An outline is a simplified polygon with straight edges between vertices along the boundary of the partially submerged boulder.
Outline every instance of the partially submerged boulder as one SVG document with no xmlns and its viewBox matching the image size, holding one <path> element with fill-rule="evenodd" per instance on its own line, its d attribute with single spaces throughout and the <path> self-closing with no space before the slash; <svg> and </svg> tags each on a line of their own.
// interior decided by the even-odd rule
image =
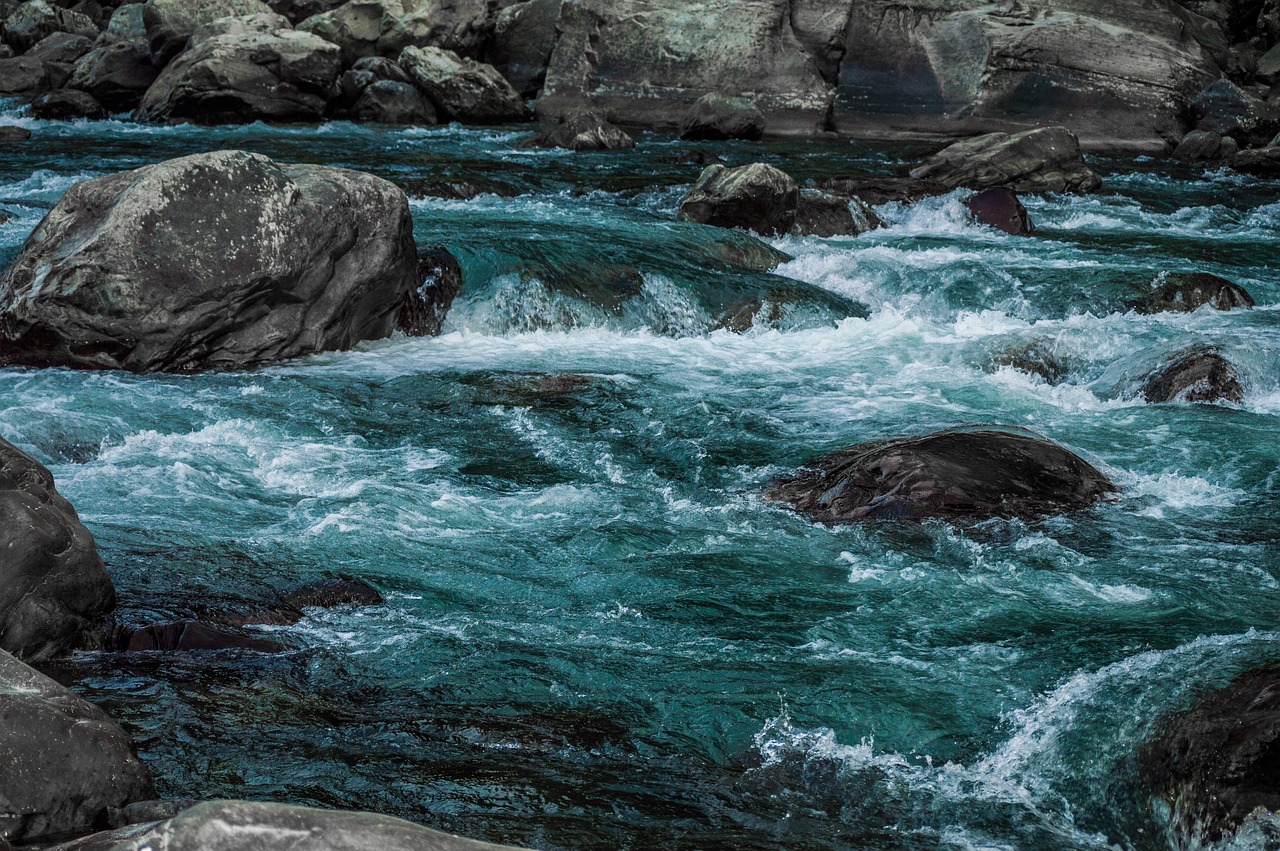
<svg viewBox="0 0 1280 851">
<path fill-rule="evenodd" d="M 1195 130 L 1188 133 L 1173 151 L 1172 156 L 1176 159 L 1190 162 L 1201 161 L 1216 161 L 1230 158 L 1236 154 L 1239 148 L 1237 142 L 1230 136 L 1225 137 L 1215 131 Z"/>
<path fill-rule="evenodd" d="M 720 227 L 742 228 L 766 235 L 787 234 L 796 223 L 796 213 L 800 197 L 799 188 L 794 179 L 775 167 L 760 162 L 735 168 L 718 165 L 708 166 L 682 201 L 679 212 L 680 217 L 687 220 Z"/>
<path fill-rule="evenodd" d="M 406 195 L 391 183 L 359 172 L 313 165 L 279 165 L 263 156 L 238 150 L 194 155 L 80 183 L 70 189 L 37 228 L 0 284 L 0 362 L 116 369 L 138 372 L 239 368 L 334 349 L 389 335 L 395 328 L 408 293 L 418 288 L 417 259 Z"/>
<path fill-rule="evenodd" d="M 461 294 L 463 280 L 461 267 L 456 257 L 441 245 L 422 250 L 419 256 L 416 287 L 406 294 L 405 302 L 398 318 L 398 327 L 410 336 L 434 336 L 440 334 L 447 313 L 454 300 Z"/>
<path fill-rule="evenodd" d="M 32 132 L 25 128 L 15 125 L 0 125 L 0 143 L 26 142 L 32 137 Z"/>
<path fill-rule="evenodd" d="M 98 635 L 106 632 L 116 602 L 115 591 L 89 530 L 82 524 L 73 506 L 57 491 L 51 472 L 12 444 L 0 438 L 0 553 L 4 554 L 0 562 L 0 648 L 30 662 L 41 662 L 97 640 Z"/>
<path fill-rule="evenodd" d="M 537 144 L 546 147 L 558 147 L 576 151 L 613 150 L 629 149 L 635 146 L 634 139 L 624 131 L 605 120 L 599 112 L 587 109 L 574 109 L 545 120 L 543 128 L 536 140 Z"/>
<path fill-rule="evenodd" d="M 710 93 L 698 99 L 691 107 L 681 127 L 680 137 L 685 140 L 758 140 L 763 138 L 766 129 L 764 114 L 750 101 L 741 97 L 734 97 L 716 93 Z"/>
<path fill-rule="evenodd" d="M 492 124 L 523 120 L 529 118 L 529 111 L 520 96 L 492 66 L 462 57 L 453 52 L 433 47 L 408 47 L 400 54 L 399 63 L 439 111 L 448 118 L 465 123 Z"/>
<path fill-rule="evenodd" d="M 962 187 L 981 189 L 998 186 L 1025 193 L 1070 192 L 1075 193 L 1091 192 L 1101 187 L 1101 178 L 1084 163 L 1078 140 L 1074 134 L 1062 127 L 1051 127 L 1013 134 L 995 133 L 957 142 L 929 158 L 925 163 L 911 171 L 912 179 L 935 181 L 951 188 Z"/>
<path fill-rule="evenodd" d="M 99 709 L 10 655 L 0 650 L 0 796 L 0 843 L 40 841 L 87 831 L 106 821 L 107 811 L 156 796 L 147 769 L 134 754 L 129 736 Z"/>
<path fill-rule="evenodd" d="M 796 235 L 825 237 L 844 236 L 856 236 L 883 225 L 876 213 L 858 199 L 839 197 L 819 190 L 801 189 L 792 233 Z"/>
<path fill-rule="evenodd" d="M 1011 235 L 1025 235 L 1031 233 L 1034 228 L 1027 210 L 1013 191 L 1003 187 L 994 187 L 980 191 L 964 200 L 964 205 L 979 223 L 994 227 Z"/>
<path fill-rule="evenodd" d="M 1137 312 L 1149 314 L 1168 311 L 1189 312 L 1208 305 L 1218 310 L 1227 311 L 1238 308 L 1253 308 L 1256 302 L 1243 287 L 1227 279 L 1212 274 L 1196 272 L 1164 275 L 1163 280 L 1157 279 L 1157 288 L 1143 298 L 1132 303 Z"/>
<path fill-rule="evenodd" d="M 107 117 L 107 112 L 90 93 L 76 89 L 63 89 L 41 95 L 33 100 L 29 107 L 31 115 L 36 118 L 49 120 L 100 119 Z"/>
<path fill-rule="evenodd" d="M 366 87 L 351 108 L 351 115 L 356 121 L 403 125 L 433 125 L 437 123 L 437 115 L 435 109 L 416 87 L 408 83 L 391 80 L 378 80 Z"/>
<path fill-rule="evenodd" d="M 1141 388 L 1142 397 L 1149 403 L 1187 402 L 1209 403 L 1222 401 L 1241 402 L 1244 396 L 1244 386 L 1235 367 L 1218 352 L 1210 348 L 1192 350 L 1162 366 L 1144 379 Z"/>
<path fill-rule="evenodd" d="M 1228 161 L 1231 169 L 1265 179 L 1280 179 L 1280 145 L 1273 145 L 1265 148 L 1244 150 L 1239 152 Z"/>
<path fill-rule="evenodd" d="M 863 444 L 828 455 L 792 476 L 781 479 L 768 489 L 769 498 L 788 504 L 820 523 L 841 524 L 871 520 L 978 519 L 993 517 L 1029 518 L 1087 508 L 1117 490 L 1106 476 L 1076 454 L 1042 438 L 1012 432 L 982 429 L 939 432 L 923 436 Z"/>
<path fill-rule="evenodd" d="M 148 625 L 140 629 L 123 629 L 116 636 L 116 649 L 121 652 L 193 652 L 231 650 L 245 650 L 263 653 L 276 653 L 285 650 L 285 646 L 276 641 L 243 634 L 193 620 Z"/>
</svg>

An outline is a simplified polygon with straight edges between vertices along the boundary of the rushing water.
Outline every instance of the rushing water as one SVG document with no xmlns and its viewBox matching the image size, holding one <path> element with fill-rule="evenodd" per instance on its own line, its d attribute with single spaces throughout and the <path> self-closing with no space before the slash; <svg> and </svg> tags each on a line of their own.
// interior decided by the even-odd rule
<svg viewBox="0 0 1280 851">
<path fill-rule="evenodd" d="M 673 221 L 678 200 L 700 167 L 678 161 L 687 145 L 647 136 L 633 153 L 577 154 L 526 149 L 527 133 L 456 129 L 150 129 L 124 123 L 50 124 L 18 118 L 40 134 L 0 161 L 0 263 L 8 262 L 42 215 L 74 181 L 187 153 L 229 147 L 374 171 L 410 193 L 420 244 L 444 243 L 463 259 L 466 289 L 439 339 L 393 339 L 243 374 L 152 376 L 48 370 L 0 370 L 0 432 L 46 462 L 97 538 L 131 624 L 200 614 L 224 601 L 263 599 L 299 580 L 344 572 L 368 578 L 389 596 L 384 608 L 313 613 L 298 625 L 262 630 L 300 649 L 283 654 L 77 655 L 62 676 L 124 723 L 167 796 L 256 798 L 381 811 L 476 837 L 546 848 L 1164 848 L 1170 843 L 1160 808 L 1141 785 L 1132 754 L 1164 715 L 1251 665 L 1280 656 L 1280 441 L 1280 185 L 1138 161 L 1096 161 L 1109 188 L 1093 197 L 1027 199 L 1039 235 L 1015 238 L 967 222 L 957 195 L 879 210 L 889 226 L 858 238 L 773 240 L 793 258 L 771 275 L 717 262 L 735 236 Z M 761 500 L 762 485 L 814 455 L 856 442 L 975 422 L 1026 426 L 1082 452 L 1124 487 L 1120 498 L 1082 515 L 1024 523 L 821 528 Z M 1243 405 L 1144 404 L 1134 384 L 1160 361 L 1202 342 L 1218 346 L 1245 374 Z M 893 169 L 921 152 L 842 142 L 715 145 L 730 164 L 765 158 L 802 178 Z M 1164 270 L 1218 272 L 1246 286 L 1260 305 L 1251 311 L 1136 316 L 1123 306 Z M 813 308 L 738 334 L 714 329 L 708 313 L 740 289 L 802 295 Z M 602 267 L 638 269 L 644 283 L 625 304 L 588 305 L 579 298 Z M 456 180 L 486 181 L 516 195 L 450 202 L 424 196 L 422 186 Z M 1066 369 L 1058 385 L 999 364 L 1032 344 Z"/>
</svg>

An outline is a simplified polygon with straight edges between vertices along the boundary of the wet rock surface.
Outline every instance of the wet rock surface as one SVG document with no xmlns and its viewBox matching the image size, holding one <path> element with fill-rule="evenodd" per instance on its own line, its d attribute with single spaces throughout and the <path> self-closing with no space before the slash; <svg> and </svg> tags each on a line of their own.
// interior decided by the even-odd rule
<svg viewBox="0 0 1280 851">
<path fill-rule="evenodd" d="M 535 142 L 544 147 L 557 147 L 575 151 L 612 150 L 631 149 L 635 144 L 634 139 L 624 131 L 605 120 L 600 113 L 585 109 L 576 109 L 544 119 L 544 125 Z"/>
<path fill-rule="evenodd" d="M 794 179 L 775 167 L 760 163 L 735 168 L 713 165 L 704 170 L 690 191 L 681 202 L 679 214 L 682 219 L 720 227 L 740 228 L 766 235 L 788 233 L 796 223 L 796 211 L 800 197 L 799 188 Z"/>
<path fill-rule="evenodd" d="M 1244 397 L 1244 386 L 1236 368 L 1214 349 L 1197 349 L 1178 357 L 1147 376 L 1141 385 L 1141 394 L 1146 401 L 1152 403 L 1185 402 L 1241 402 Z"/>
<path fill-rule="evenodd" d="M 928 159 L 925 163 L 911 171 L 912 179 L 935 181 L 951 188 L 964 187 L 981 190 L 991 187 L 1002 187 L 1026 193 L 1069 192 L 1077 193 L 1090 192 L 1101 187 L 1101 179 L 1084 163 L 1078 140 L 1074 134 L 1062 127 L 1051 127 L 1013 134 L 997 133 L 977 137 L 953 144 Z"/>
<path fill-rule="evenodd" d="M 979 223 L 991 226 L 1011 235 L 1023 235 L 1031 233 L 1034 229 L 1031 219 L 1025 207 L 1013 191 L 1002 187 L 994 187 L 975 194 L 964 200 L 964 205 Z"/>
<path fill-rule="evenodd" d="M 1228 311 L 1238 308 L 1250 308 L 1255 306 L 1254 299 L 1243 287 L 1219 276 L 1205 273 L 1180 273 L 1163 276 L 1163 280 L 1157 279 L 1157 289 L 1132 304 L 1139 313 L 1155 313 L 1168 311 L 1189 312 L 1208 305 L 1218 310 Z"/>
</svg>

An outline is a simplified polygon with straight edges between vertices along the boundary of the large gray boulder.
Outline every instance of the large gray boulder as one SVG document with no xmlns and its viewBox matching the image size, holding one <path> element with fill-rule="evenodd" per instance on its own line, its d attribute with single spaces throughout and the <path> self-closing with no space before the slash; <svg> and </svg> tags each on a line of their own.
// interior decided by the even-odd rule
<svg viewBox="0 0 1280 851">
<path fill-rule="evenodd" d="M 36 57 L 18 56 L 0 60 L 0 97 L 21 97 L 30 98 L 49 91 L 61 85 L 66 79 L 66 71 L 53 63 L 47 63 Z"/>
<path fill-rule="evenodd" d="M 758 140 L 764 136 L 766 124 L 764 114 L 747 99 L 727 96 L 717 93 L 710 93 L 698 99 L 689 110 L 681 126 L 681 138 L 687 140 L 724 140 L 735 139 Z"/>
<path fill-rule="evenodd" d="M 75 509 L 55 488 L 53 477 L 46 468 L 7 441 L 0 439 L 0 578 L 0 649 L 35 663 L 60 655 L 85 643 L 95 643 L 99 633 L 108 632 L 110 614 L 115 606 L 115 592 L 89 530 L 81 523 Z"/>
<path fill-rule="evenodd" d="M 390 335 L 407 301 L 417 298 L 417 259 L 406 195 L 394 185 L 364 173 L 312 165 L 279 165 L 265 157 L 237 150 L 189 156 L 73 185 L 39 225 L 0 284 L 0 361 L 128 370 L 138 372 L 237 368 L 339 348 Z"/>
<path fill-rule="evenodd" d="M 119 38 L 134 41 L 146 41 L 147 37 L 144 15 L 145 4 L 139 1 L 120 6 L 112 13 L 105 31 Z"/>
<path fill-rule="evenodd" d="M 707 167 L 681 202 L 678 215 L 683 219 L 719 227 L 741 228 L 766 235 L 787 234 L 795 225 L 800 196 L 798 184 L 791 176 L 773 166 L 762 163 L 732 168 L 717 164 Z"/>
<path fill-rule="evenodd" d="M 630 135 L 608 122 L 596 111 L 584 109 L 570 111 L 558 116 L 544 117 L 543 126 L 535 142 L 544 147 L 557 147 L 577 151 L 617 150 L 634 148 L 635 142 Z"/>
<path fill-rule="evenodd" d="M 284 29 L 268 31 L 229 32 L 192 39 L 192 45 L 167 66 L 147 92 L 137 110 L 138 120 L 216 124 L 263 120 L 281 122 L 318 121 L 323 115 L 328 95 L 342 68 L 339 48 L 313 34 Z M 223 19 L 231 25 L 237 18 Z"/>
<path fill-rule="evenodd" d="M 958 142 L 937 153 L 911 172 L 912 179 L 932 181 L 951 187 L 982 189 L 997 186 L 1028 193 L 1065 192 L 1083 193 L 1100 189 L 1101 179 L 1084 163 L 1078 140 L 1073 133 L 1063 127 L 1051 127 L 1013 134 L 993 133 Z"/>
<path fill-rule="evenodd" d="M 564 0 L 558 22 L 559 36 L 548 68 L 540 106 L 557 113 L 588 100 L 615 124 L 678 131 L 689 107 L 708 92 L 748 97 L 765 116 L 766 132 L 775 135 L 813 134 L 827 125 L 833 94 L 792 30 L 789 0 L 741 0 L 699 5 L 695 12 L 683 4 L 657 0 Z"/>
<path fill-rule="evenodd" d="M 486 58 L 512 85 L 523 97 L 532 98 L 542 89 L 558 33 L 556 26 L 563 0 L 528 0 L 503 9 L 497 14 Z"/>
<path fill-rule="evenodd" d="M 344 61 L 348 66 L 358 58 L 377 55 L 395 57 L 408 47 L 433 46 L 467 55 L 477 55 L 492 30 L 496 4 L 491 0 L 350 0 L 335 9 L 306 18 L 298 25 L 299 29 L 314 33 L 336 44 L 342 49 Z"/>
<path fill-rule="evenodd" d="M 530 113 L 517 92 L 492 66 L 460 56 L 454 52 L 432 47 L 408 47 L 400 54 L 399 63 L 444 117 L 465 123 L 494 124 L 527 119 Z"/>
<path fill-rule="evenodd" d="M 1237 370 L 1227 359 L 1211 348 L 1199 348 L 1188 352 L 1164 364 L 1143 379 L 1140 392 L 1146 401 L 1152 403 L 1187 402 L 1211 403 L 1225 401 L 1238 403 L 1244 400 L 1245 388 Z"/>
<path fill-rule="evenodd" d="M 166 851 L 270 851 L 353 851 L 357 849 L 377 849 L 381 851 L 518 851 L 509 846 L 499 846 L 439 832 L 396 818 L 364 812 L 340 812 L 279 804 L 242 801 L 212 801 L 196 805 L 163 822 L 119 829 L 55 847 L 49 851 L 136 851 L 147 848 L 162 848 Z"/>
<path fill-rule="evenodd" d="M 109 112 L 120 112 L 134 109 L 157 78 L 158 73 L 150 60 L 149 51 L 144 41 L 120 40 L 97 47 L 78 60 L 66 85 L 70 88 L 88 92 Z"/>
<path fill-rule="evenodd" d="M 271 8 L 261 0 L 171 0 L 147 0 L 142 14 L 153 60 L 157 66 L 165 65 L 185 48 L 190 38 L 200 26 L 222 17 L 246 15 L 272 12 Z"/>
<path fill-rule="evenodd" d="M 62 32 L 93 38 L 98 35 L 98 29 L 88 16 L 43 0 L 28 0 L 11 13 L 4 22 L 3 33 L 4 42 L 21 54 L 52 34 Z"/>
<path fill-rule="evenodd" d="M 113 809 L 155 796 L 147 769 L 134 754 L 129 736 L 100 709 L 6 653 L 0 650 L 0 783 L 0 843 L 36 841 L 89 831 Z"/>
</svg>

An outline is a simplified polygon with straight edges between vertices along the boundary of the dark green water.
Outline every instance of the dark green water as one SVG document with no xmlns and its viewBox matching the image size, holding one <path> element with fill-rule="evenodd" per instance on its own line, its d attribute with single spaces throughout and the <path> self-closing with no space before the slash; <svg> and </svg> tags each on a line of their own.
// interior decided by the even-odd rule
<svg viewBox="0 0 1280 851">
<path fill-rule="evenodd" d="M 298 625 L 263 631 L 300 649 L 283 655 L 78 655 L 64 676 L 128 727 L 166 795 L 268 799 L 383 811 L 471 836 L 544 848 L 1165 848 L 1170 839 L 1130 757 L 1164 715 L 1256 663 L 1280 657 L 1280 310 L 1280 186 L 1132 161 L 1098 162 L 1109 191 L 1090 198 L 1029 199 L 1039 236 L 1017 239 L 968 223 L 955 196 L 880 211 L 890 226 L 859 238 L 775 240 L 793 259 L 772 275 L 725 266 L 735 236 L 673 221 L 676 205 L 700 167 L 676 162 L 684 145 L 649 136 L 630 154 L 528 151 L 524 133 L 449 129 L 397 132 L 333 125 L 318 129 L 145 129 L 126 124 L 40 124 L 38 138 L 0 161 L 0 262 L 7 262 L 43 214 L 74 181 L 187 153 L 229 147 L 370 170 L 407 187 L 421 244 L 444 243 L 464 261 L 466 290 L 439 339 L 392 340 L 245 374 L 186 377 L 0 370 L 0 432 L 47 462 L 99 541 L 131 624 L 192 615 L 338 571 L 364 576 L 388 593 L 385 608 L 315 613 Z M 975 422 L 1028 426 L 1085 454 L 1123 486 L 1121 497 L 1088 513 L 1026 525 L 818 528 L 761 500 L 763 484 L 816 454 L 856 442 Z M 1240 367 L 1249 390 L 1240 406 L 1148 405 L 1133 398 L 1137 381 L 1160 361 L 1202 342 L 1216 345 Z M 1259 309 L 1138 317 L 1122 307 L 1162 270 L 1222 273 L 1250 289 Z M 889 169 L 919 154 L 852 143 L 717 146 L 731 164 L 764 158 L 803 178 Z M 807 306 L 743 335 L 711 330 L 713 312 L 748 290 L 799 298 Z M 1033 342 L 1067 366 L 1059 386 L 996 364 Z M 598 272 L 638 268 L 643 284 L 625 303 L 586 305 Z M 517 194 L 463 202 L 425 198 L 422 187 L 447 180 L 489 181 Z M 1273 825 L 1257 823 L 1240 842 L 1261 845 Z"/>
</svg>

